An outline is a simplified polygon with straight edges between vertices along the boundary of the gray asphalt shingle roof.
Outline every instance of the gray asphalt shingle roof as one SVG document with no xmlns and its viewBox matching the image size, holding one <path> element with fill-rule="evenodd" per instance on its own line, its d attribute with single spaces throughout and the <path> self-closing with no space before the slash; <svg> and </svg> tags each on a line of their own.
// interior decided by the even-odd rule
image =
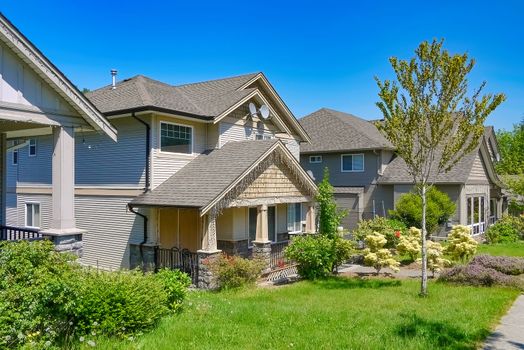
<svg viewBox="0 0 524 350">
<path fill-rule="evenodd" d="M 349 114 L 325 108 L 323 108 L 300 119 L 299 121 L 303 127 L 310 136 L 312 140 L 310 144 L 305 143 L 301 145 L 301 153 L 326 152 L 354 150 L 377 149 L 393 149 L 393 145 L 387 140 L 371 122 L 365 120 Z"/>
<path fill-rule="evenodd" d="M 136 197 L 131 203 L 132 205 L 191 207 L 203 208 L 223 192 L 231 184 L 237 179 L 279 141 L 277 138 L 270 140 L 229 142 L 219 149 L 214 150 L 207 154 L 201 154 L 152 191 Z"/>
<path fill-rule="evenodd" d="M 176 86 L 171 85 L 140 75 L 118 82 L 115 89 L 109 85 L 86 94 L 89 100 L 102 112 L 106 114 L 114 114 L 119 111 L 152 107 L 209 119 L 219 115 L 230 107 L 253 91 L 253 89 L 236 90 L 260 73 L 253 73 L 234 77 Z"/>
</svg>

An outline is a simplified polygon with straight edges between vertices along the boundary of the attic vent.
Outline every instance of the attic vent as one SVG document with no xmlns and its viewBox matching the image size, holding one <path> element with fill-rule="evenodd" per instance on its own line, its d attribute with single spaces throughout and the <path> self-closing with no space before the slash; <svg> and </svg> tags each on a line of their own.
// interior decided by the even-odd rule
<svg viewBox="0 0 524 350">
<path fill-rule="evenodd" d="M 117 70 L 115 69 L 113 69 L 109 72 L 111 72 L 112 80 L 112 89 L 115 89 L 116 87 L 116 80 Z"/>
</svg>

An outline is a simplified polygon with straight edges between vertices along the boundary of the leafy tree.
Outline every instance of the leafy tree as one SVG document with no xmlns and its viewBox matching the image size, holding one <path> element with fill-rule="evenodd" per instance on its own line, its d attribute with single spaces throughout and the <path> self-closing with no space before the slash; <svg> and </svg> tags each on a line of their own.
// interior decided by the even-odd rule
<svg viewBox="0 0 524 350">
<path fill-rule="evenodd" d="M 524 118 L 519 124 L 515 124 L 512 131 L 501 130 L 497 132 L 497 139 L 501 156 L 501 160 L 496 165 L 497 172 L 500 174 L 508 174 L 513 175 L 520 174 L 524 174 Z"/>
<path fill-rule="evenodd" d="M 396 76 L 396 81 L 376 79 L 379 89 L 380 101 L 376 104 L 383 114 L 384 121 L 376 124 L 378 128 L 395 147 L 397 153 L 405 162 L 422 202 L 422 226 L 421 253 L 422 264 L 421 295 L 427 295 L 427 249 L 426 245 L 427 233 L 426 217 L 427 205 L 426 192 L 439 174 L 449 171 L 462 157 L 475 149 L 484 131 L 484 122 L 489 114 L 506 98 L 503 94 L 493 94 L 481 95 L 485 83 L 468 95 L 468 75 L 474 66 L 474 60 L 469 58 L 467 54 L 451 54 L 442 48 L 443 40 L 439 41 L 433 40 L 432 44 L 424 40 L 415 51 L 415 57 L 409 60 L 400 60 L 394 56 L 389 59 Z"/>
<path fill-rule="evenodd" d="M 510 201 L 509 208 L 511 214 L 515 215 L 524 214 L 524 173 L 519 175 L 509 175 L 504 177 L 506 185 L 509 190 L 513 195 Z"/>
<path fill-rule="evenodd" d="M 455 213 L 456 206 L 451 200 L 448 195 L 438 190 L 434 187 L 430 187 L 427 191 L 426 228 L 429 233 L 433 233 Z M 409 227 L 413 227 L 422 228 L 422 199 L 417 193 L 408 193 L 401 196 L 396 204 L 395 209 L 389 211 L 390 216 L 405 223 Z"/>
<path fill-rule="evenodd" d="M 338 210 L 333 193 L 333 187 L 329 181 L 329 171 L 327 167 L 324 170 L 323 178 L 318 187 L 318 193 L 316 197 L 319 207 L 319 233 L 328 237 L 333 238 L 337 236 L 337 227 L 340 226 L 341 220 L 347 215 L 346 211 Z"/>
<path fill-rule="evenodd" d="M 371 266 L 376 269 L 377 276 L 383 267 L 388 267 L 394 271 L 394 272 L 398 272 L 400 263 L 394 259 L 392 254 L 389 249 L 384 248 L 387 243 L 387 240 L 385 236 L 377 232 L 375 232 L 365 237 L 364 241 L 365 241 L 367 248 L 363 250 L 364 260 L 364 265 Z"/>
</svg>

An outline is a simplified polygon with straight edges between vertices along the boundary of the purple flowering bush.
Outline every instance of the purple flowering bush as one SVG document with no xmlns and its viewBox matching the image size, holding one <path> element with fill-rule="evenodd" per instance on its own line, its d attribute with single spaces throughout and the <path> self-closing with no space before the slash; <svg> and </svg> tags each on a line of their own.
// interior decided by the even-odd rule
<svg viewBox="0 0 524 350">
<path fill-rule="evenodd" d="M 463 284 L 481 286 L 487 286 L 498 285 L 514 287 L 524 289 L 524 259 L 505 257 L 499 257 L 484 255 L 476 256 L 468 265 L 459 265 L 445 271 L 440 275 L 439 280 L 442 281 Z"/>
</svg>

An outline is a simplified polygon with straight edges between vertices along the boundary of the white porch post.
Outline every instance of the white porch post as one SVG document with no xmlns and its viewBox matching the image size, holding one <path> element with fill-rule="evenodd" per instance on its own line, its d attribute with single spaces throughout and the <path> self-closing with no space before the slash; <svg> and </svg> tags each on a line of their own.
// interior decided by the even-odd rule
<svg viewBox="0 0 524 350">
<path fill-rule="evenodd" d="M 75 214 L 74 210 L 75 202 L 75 161 L 74 154 L 75 150 L 74 133 L 74 128 L 70 126 L 62 126 L 53 128 L 54 146 L 52 160 L 52 217 L 51 226 L 49 229 L 42 231 L 42 234 L 53 238 L 57 250 L 62 251 L 70 251 L 81 255 L 82 247 L 82 235 L 86 231 L 76 228 Z"/>
<path fill-rule="evenodd" d="M 309 203 L 308 205 L 308 209 L 306 215 L 306 233 L 315 233 L 315 224 L 316 220 L 315 216 L 316 216 L 314 203 Z"/>
</svg>

